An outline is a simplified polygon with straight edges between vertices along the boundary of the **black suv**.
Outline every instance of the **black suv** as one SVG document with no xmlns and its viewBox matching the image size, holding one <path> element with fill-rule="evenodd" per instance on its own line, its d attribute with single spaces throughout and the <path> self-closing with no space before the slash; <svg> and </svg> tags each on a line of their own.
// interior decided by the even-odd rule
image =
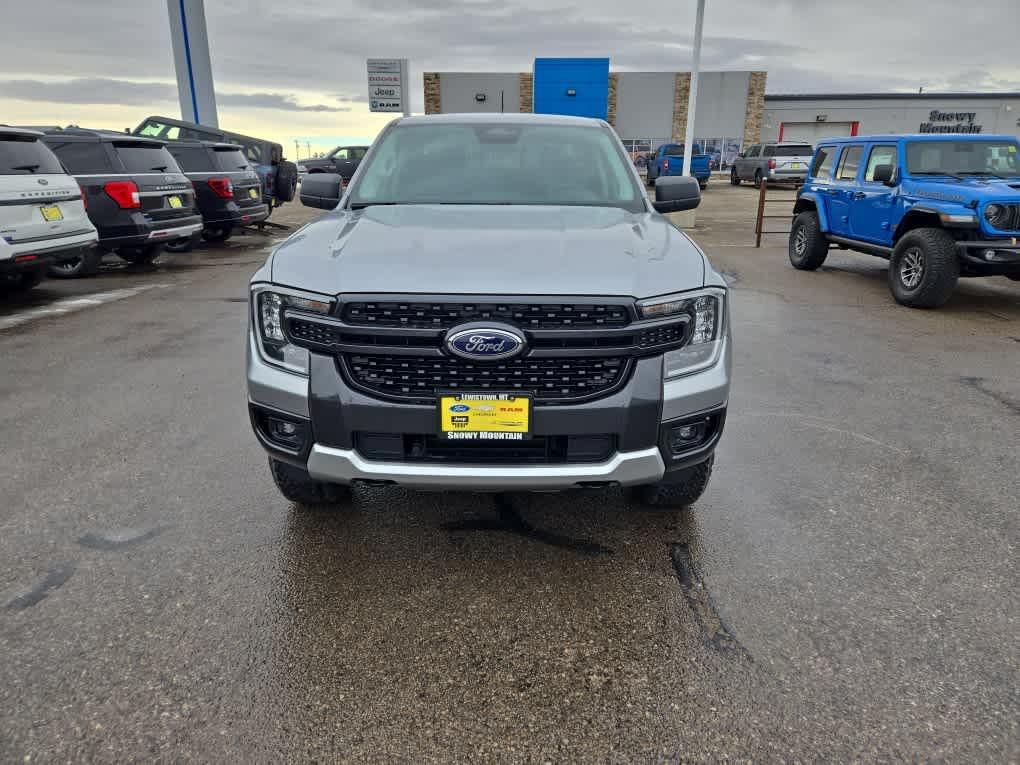
<svg viewBox="0 0 1020 765">
<path fill-rule="evenodd" d="M 109 131 L 68 128 L 47 130 L 43 140 L 55 153 L 69 173 L 74 176 L 84 193 L 89 216 L 98 231 L 99 249 L 67 262 L 51 265 L 49 274 L 60 277 L 88 275 L 97 271 L 104 251 L 112 251 L 131 263 L 147 263 L 156 258 L 166 243 L 189 239 L 202 229 L 202 219 L 196 208 L 193 187 L 162 142 Z"/>
<path fill-rule="evenodd" d="M 256 224 L 268 218 L 268 207 L 262 200 L 261 186 L 257 173 L 245 157 L 242 147 L 236 144 L 200 141 L 175 141 L 167 143 L 167 148 L 194 187 L 197 205 L 203 219 L 202 239 L 212 242 L 223 242 L 230 238 L 235 228 Z M 178 246 L 168 245 L 168 249 L 179 251 L 190 247 L 192 239 Z"/>
</svg>

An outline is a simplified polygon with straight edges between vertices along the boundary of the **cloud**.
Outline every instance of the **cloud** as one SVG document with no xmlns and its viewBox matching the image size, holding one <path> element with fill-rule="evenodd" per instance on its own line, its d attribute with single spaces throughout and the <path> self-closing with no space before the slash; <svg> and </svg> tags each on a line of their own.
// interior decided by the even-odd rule
<svg viewBox="0 0 1020 765">
<path fill-rule="evenodd" d="M 24 101 L 76 104 L 106 104 L 122 106 L 153 106 L 157 104 L 176 103 L 179 97 L 176 84 L 161 82 L 143 82 L 105 78 L 76 78 L 63 81 L 44 81 L 32 79 L 0 80 L 0 97 Z M 296 101 L 293 96 L 267 92 L 246 93 L 226 92 L 217 92 L 217 101 L 219 105 L 247 108 L 271 109 L 285 111 L 320 112 L 350 112 L 352 107 L 321 104 L 302 104 Z"/>
</svg>

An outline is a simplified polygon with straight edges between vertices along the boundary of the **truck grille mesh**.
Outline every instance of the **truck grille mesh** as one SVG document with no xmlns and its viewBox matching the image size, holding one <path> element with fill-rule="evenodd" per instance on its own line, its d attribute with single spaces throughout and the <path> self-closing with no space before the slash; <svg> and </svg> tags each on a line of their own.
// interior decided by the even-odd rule
<svg viewBox="0 0 1020 765">
<path fill-rule="evenodd" d="M 489 303 L 467 302 L 454 303 L 414 302 L 354 302 L 343 305 L 342 318 L 348 325 L 446 329 L 463 322 L 491 320 L 508 322 L 526 329 L 585 328 L 616 327 L 625 326 L 630 322 L 630 315 L 626 305 L 557 303 Z"/>
</svg>

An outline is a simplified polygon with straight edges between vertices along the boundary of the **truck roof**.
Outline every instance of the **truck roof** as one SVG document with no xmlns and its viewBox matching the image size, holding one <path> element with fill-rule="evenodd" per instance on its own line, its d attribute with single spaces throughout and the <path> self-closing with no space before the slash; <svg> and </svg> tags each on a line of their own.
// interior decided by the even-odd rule
<svg viewBox="0 0 1020 765">
<path fill-rule="evenodd" d="M 394 121 L 399 124 L 479 124 L 496 123 L 519 124 L 604 126 L 608 124 L 602 120 L 594 118 L 547 114 L 517 113 L 451 113 L 444 114 L 403 117 Z"/>
<path fill-rule="evenodd" d="M 847 136 L 836 137 L 819 140 L 817 145 L 826 145 L 850 143 L 859 143 L 879 141 L 887 142 L 912 141 L 937 141 L 965 139 L 975 141 L 995 140 L 1000 141 L 1016 141 L 1018 137 L 1011 135 L 952 133 L 923 133 L 921 134 L 886 134 Z"/>
</svg>

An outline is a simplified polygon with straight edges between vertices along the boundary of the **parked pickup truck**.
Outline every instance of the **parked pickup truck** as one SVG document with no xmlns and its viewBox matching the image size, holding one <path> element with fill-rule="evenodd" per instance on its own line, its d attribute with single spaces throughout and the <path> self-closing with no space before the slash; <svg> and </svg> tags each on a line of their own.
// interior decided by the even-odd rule
<svg viewBox="0 0 1020 765">
<path fill-rule="evenodd" d="M 369 147 L 365 146 L 343 146 L 337 147 L 324 157 L 301 160 L 298 165 L 298 170 L 301 175 L 320 173 L 333 173 L 341 175 L 346 181 L 350 180 L 366 153 Z"/>
<path fill-rule="evenodd" d="M 655 151 L 649 154 L 647 162 L 647 180 L 650 185 L 659 177 L 678 176 L 682 174 L 684 158 L 684 144 L 664 144 Z M 711 174 L 710 163 L 711 155 L 701 152 L 700 144 L 694 144 L 695 153 L 692 157 L 690 174 L 697 179 L 702 191 L 706 188 Z"/>
<path fill-rule="evenodd" d="M 831 245 L 889 259 L 888 282 L 895 301 L 911 307 L 934 308 L 948 301 L 959 278 L 1001 275 L 1020 282 L 1020 144 L 1013 135 L 906 135 L 862 136 L 826 140 L 818 146 L 794 208 L 794 219 L 789 242 L 789 258 L 795 269 L 814 270 L 823 264 Z"/>
</svg>

